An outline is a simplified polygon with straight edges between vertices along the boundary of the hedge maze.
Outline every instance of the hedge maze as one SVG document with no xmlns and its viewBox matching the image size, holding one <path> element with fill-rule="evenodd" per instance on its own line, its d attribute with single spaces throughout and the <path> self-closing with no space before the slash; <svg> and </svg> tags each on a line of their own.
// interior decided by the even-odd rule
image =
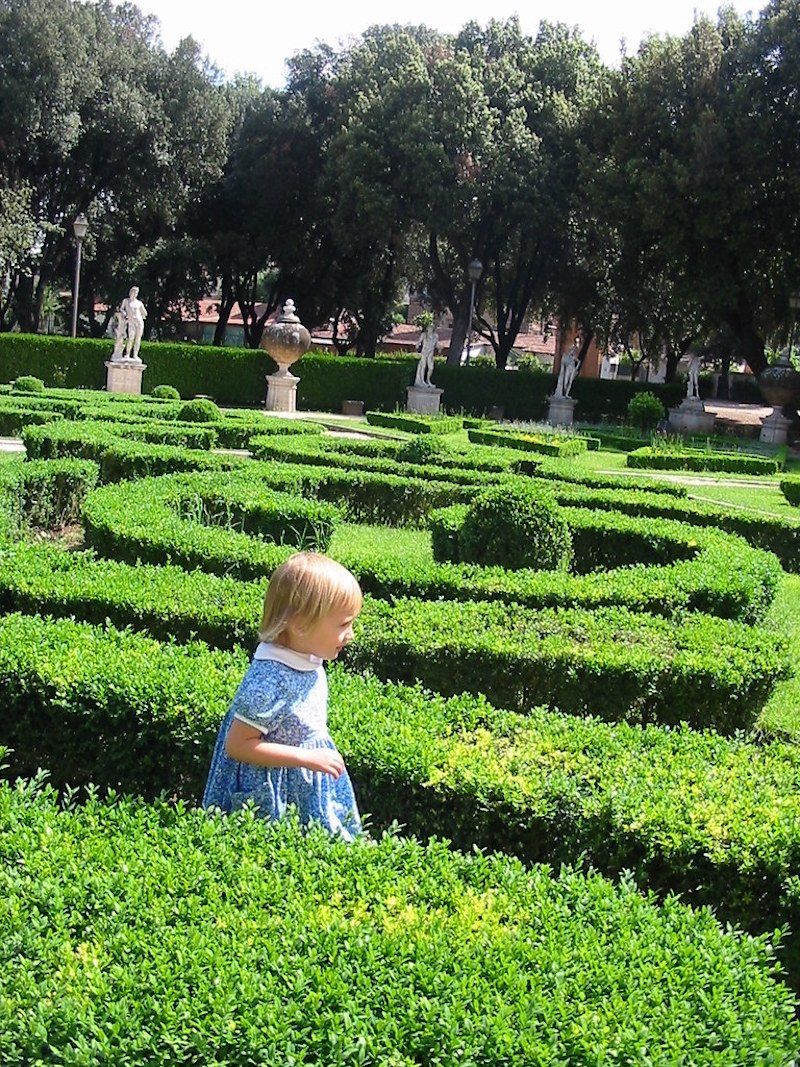
<svg viewBox="0 0 800 1067">
<path fill-rule="evenodd" d="M 28 457 L 0 463 L 0 715 L 6 779 L 1 789 L 2 1063 L 261 1064 L 791 1064 L 800 1044 L 794 1009 L 800 974 L 800 759 L 796 745 L 752 729 L 774 686 L 794 670 L 786 643 L 760 625 L 785 570 L 798 570 L 800 525 L 695 506 L 678 493 L 582 475 L 568 460 L 431 433 L 401 440 L 346 440 L 254 412 L 225 413 L 202 424 L 182 421 L 180 402 L 52 391 L 32 397 L 0 396 L 2 432 L 23 434 Z M 293 825 L 267 826 L 247 812 L 224 818 L 196 810 L 216 730 L 249 659 L 267 576 L 298 545 L 328 551 L 358 574 L 366 596 L 354 643 L 329 671 L 332 731 L 348 764 L 373 838 L 348 847 Z M 546 571 L 462 562 L 464 524 L 482 491 L 523 488 L 553 500 L 572 538 L 572 562 Z"/>
</svg>

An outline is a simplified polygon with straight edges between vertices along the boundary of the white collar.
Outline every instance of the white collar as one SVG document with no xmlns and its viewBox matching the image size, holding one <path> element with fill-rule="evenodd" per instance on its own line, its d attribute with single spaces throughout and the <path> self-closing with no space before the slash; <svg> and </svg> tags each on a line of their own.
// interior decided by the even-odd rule
<svg viewBox="0 0 800 1067">
<path fill-rule="evenodd" d="M 310 654 L 300 653 L 280 644 L 260 642 L 253 656 L 255 660 L 274 660 L 299 671 L 312 671 L 318 669 L 323 663 L 322 659 Z"/>
</svg>

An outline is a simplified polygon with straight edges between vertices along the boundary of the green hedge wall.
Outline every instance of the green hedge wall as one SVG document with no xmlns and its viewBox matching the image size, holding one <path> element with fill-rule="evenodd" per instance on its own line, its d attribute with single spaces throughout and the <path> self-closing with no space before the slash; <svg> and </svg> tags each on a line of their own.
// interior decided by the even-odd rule
<svg viewBox="0 0 800 1067">
<path fill-rule="evenodd" d="M 275 366 L 264 351 L 184 344 L 144 343 L 139 354 L 146 367 L 142 381 L 143 390 L 148 391 L 157 385 L 173 385 L 185 399 L 200 394 L 210 395 L 217 403 L 262 406 L 266 395 L 265 377 Z M 38 335 L 2 334 L 0 338 L 0 379 L 9 381 L 22 374 L 32 373 L 41 378 L 47 386 L 66 386 L 73 388 L 103 389 L 106 381 L 105 361 L 109 359 L 114 343 L 106 339 L 83 339 Z"/>
<path fill-rule="evenodd" d="M 731 453 L 694 451 L 667 452 L 658 447 L 645 447 L 629 452 L 626 458 L 626 466 L 633 468 L 737 473 L 741 474 L 770 476 L 778 473 L 780 466 L 777 460 L 750 455 Z"/>
<path fill-rule="evenodd" d="M 250 406 L 263 406 L 266 393 L 265 378 L 276 366 L 264 351 L 224 347 L 143 342 L 140 355 L 147 368 L 143 377 L 143 389 L 148 392 L 157 385 L 174 385 L 185 399 L 199 394 L 210 395 L 217 403 Z M 367 359 L 309 352 L 298 365 L 298 407 L 302 410 L 341 411 L 342 400 L 363 400 L 368 410 L 392 411 L 405 404 L 405 389 L 411 383 L 418 358 L 414 355 Z M 40 377 L 47 386 L 104 389 L 106 375 L 105 364 L 114 345 L 107 339 L 74 339 L 58 336 L 7 334 L 0 335 L 0 381 L 8 382 L 25 373 Z M 546 414 L 548 397 L 553 393 L 555 378 L 551 375 L 496 370 L 490 367 L 455 367 L 436 360 L 433 382 L 445 390 L 444 403 L 448 412 L 482 415 L 496 405 L 503 407 L 507 419 L 542 420 Z M 572 390 L 580 420 L 594 422 L 605 418 L 624 419 L 631 396 L 642 391 L 655 392 L 667 408 L 678 403 L 683 395 L 682 384 L 659 385 L 577 378 Z"/>
<path fill-rule="evenodd" d="M 454 855 L 441 841 L 424 844 L 387 837 L 375 846 L 338 847 L 318 834 L 304 835 L 291 823 L 265 828 L 247 814 L 227 819 L 125 800 L 110 805 L 93 799 L 65 812 L 52 793 L 33 787 L 16 793 L 8 785 L 0 790 L 0 823 L 7 866 L 2 905 L 4 997 L 15 1006 L 0 1021 L 0 1055 L 7 1067 L 47 1062 L 160 1067 L 310 1063 L 336 1067 L 355 1064 L 526 1067 L 533 1063 L 784 1063 L 798 1039 L 789 992 L 769 978 L 769 946 L 722 931 L 709 912 L 696 913 L 674 901 L 658 908 L 628 880 L 614 887 L 596 875 L 525 868 L 510 858 Z M 652 996 L 667 976 L 669 995 Z"/>
<path fill-rule="evenodd" d="M 643 886 L 684 893 L 696 903 L 714 903 L 721 917 L 750 929 L 771 931 L 785 922 L 792 928 L 789 961 L 800 978 L 796 933 L 800 927 L 800 895 L 795 874 L 800 853 L 800 760 L 797 747 L 776 742 L 759 746 L 709 733 L 607 724 L 536 711 L 524 716 L 492 709 L 479 697 L 444 698 L 416 686 L 386 685 L 333 667 L 330 671 L 332 729 L 355 780 L 360 802 L 378 828 L 398 818 L 412 834 L 442 833 L 467 850 L 474 844 L 556 864 L 580 854 L 609 874 L 632 869 Z M 147 637 L 61 620 L 13 615 L 0 619 L 0 727 L 15 751 L 10 773 L 30 773 L 38 766 L 52 766 L 55 784 L 92 782 L 124 791 L 197 798 L 201 792 L 218 724 L 247 664 L 245 653 L 211 652 L 200 645 L 160 644 Z M 37 857 L 49 854 L 35 834 Z"/>
</svg>

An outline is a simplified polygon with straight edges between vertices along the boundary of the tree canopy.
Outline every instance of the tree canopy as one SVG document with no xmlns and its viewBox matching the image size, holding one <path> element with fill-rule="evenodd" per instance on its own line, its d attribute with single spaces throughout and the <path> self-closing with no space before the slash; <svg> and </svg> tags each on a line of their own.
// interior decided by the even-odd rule
<svg viewBox="0 0 800 1067">
<path fill-rule="evenodd" d="M 469 262 L 480 260 L 476 323 L 503 367 L 528 314 L 547 313 L 578 324 L 604 345 L 636 343 L 643 353 L 666 356 L 670 375 L 686 347 L 722 337 L 758 372 L 765 363 L 765 346 L 789 332 L 791 294 L 799 289 L 800 178 L 795 158 L 800 136 L 800 0 L 773 0 L 755 21 L 723 9 L 715 21 L 701 16 L 684 36 L 652 36 L 616 70 L 606 68 L 578 30 L 545 22 L 530 36 L 516 18 L 469 24 L 452 36 L 422 26 L 378 25 L 338 49 L 322 43 L 291 58 L 286 87 L 266 90 L 252 77 L 226 83 L 189 37 L 168 53 L 159 40 L 157 22 L 132 4 L 73 0 L 0 0 L 0 328 L 37 329 L 46 292 L 72 275 L 72 219 L 82 210 L 90 220 L 84 263 L 85 328 L 102 329 L 90 312 L 96 298 L 113 307 L 134 278 L 148 303 L 148 327 L 213 290 L 220 295 L 219 343 L 234 301 L 242 310 L 248 344 L 258 344 L 266 316 L 291 295 L 309 325 L 348 323 L 341 345 L 372 355 L 409 285 L 426 293 L 431 309 L 453 313 L 452 359 L 457 362 L 470 327 Z"/>
</svg>

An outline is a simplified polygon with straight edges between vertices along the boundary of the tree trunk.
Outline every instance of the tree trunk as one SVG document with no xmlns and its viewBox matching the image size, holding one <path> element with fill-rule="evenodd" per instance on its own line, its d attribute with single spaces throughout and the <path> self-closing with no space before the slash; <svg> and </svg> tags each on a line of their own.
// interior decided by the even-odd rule
<svg viewBox="0 0 800 1067">
<path fill-rule="evenodd" d="M 453 323 L 450 342 L 447 357 L 447 365 L 460 366 L 461 359 L 470 330 L 469 316 L 470 308 L 470 286 L 466 286 L 462 294 L 457 307 L 453 309 Z"/>
<path fill-rule="evenodd" d="M 224 346 L 227 328 L 230 316 L 235 299 L 230 276 L 224 276 L 222 280 L 222 286 L 221 299 L 218 308 L 218 319 L 215 328 L 212 342 L 214 346 Z"/>
</svg>

